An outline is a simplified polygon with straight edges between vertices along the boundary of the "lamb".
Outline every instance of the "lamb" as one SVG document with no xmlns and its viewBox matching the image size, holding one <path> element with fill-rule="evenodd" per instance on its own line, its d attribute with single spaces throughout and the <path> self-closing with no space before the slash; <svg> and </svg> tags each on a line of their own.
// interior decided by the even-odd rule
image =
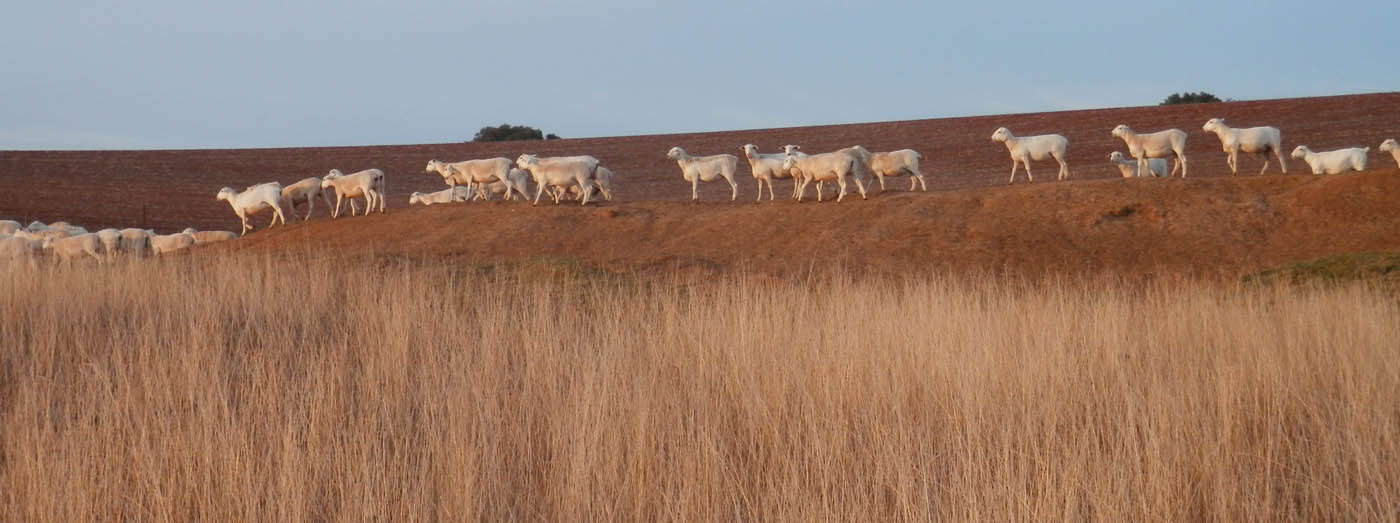
<svg viewBox="0 0 1400 523">
<path fill-rule="evenodd" d="M 243 192 L 238 192 L 228 186 L 223 188 L 216 194 L 216 200 L 227 200 L 242 223 L 242 235 L 254 227 L 249 224 L 248 217 L 270 207 L 274 212 L 274 216 L 268 227 L 272 227 L 279 219 L 286 225 L 285 217 L 281 205 L 282 188 L 279 182 L 269 182 L 248 187 Z"/>
<path fill-rule="evenodd" d="M 157 235 L 148 229 L 147 232 L 151 234 L 150 239 L 152 251 L 157 255 L 161 255 L 166 254 L 194 245 L 196 241 L 193 235 L 184 232 L 167 235 Z"/>
<path fill-rule="evenodd" d="M 1174 154 L 1176 161 L 1169 176 L 1175 174 L 1178 166 L 1181 170 L 1181 177 L 1185 178 L 1187 174 L 1187 161 L 1184 153 L 1186 147 L 1187 133 L 1178 129 L 1171 129 L 1145 134 L 1138 134 L 1125 124 L 1120 124 L 1111 131 L 1112 136 L 1122 139 L 1129 149 L 1129 154 L 1138 161 L 1138 176 L 1143 176 L 1143 170 L 1147 168 L 1148 158 L 1160 158 L 1169 156 Z"/>
<path fill-rule="evenodd" d="M 1397 165 L 1400 165 L 1400 144 L 1398 144 L 1394 138 L 1383 141 L 1379 147 L 1379 152 L 1390 152 L 1397 163 Z"/>
<path fill-rule="evenodd" d="M 785 158 L 784 167 L 796 178 L 800 178 L 797 200 L 801 201 L 807 185 L 812 181 L 836 180 L 839 188 L 837 202 L 841 201 L 847 193 L 847 176 L 854 177 L 863 199 L 866 199 L 866 191 L 859 177 L 861 166 L 864 161 L 855 147 L 832 152 L 806 156 L 790 154 Z M 818 201 L 822 201 L 822 194 L 818 187 Z"/>
<path fill-rule="evenodd" d="M 449 163 L 430 159 L 424 172 L 438 172 L 449 186 L 454 186 L 459 184 L 471 186 L 488 183 L 497 182 L 503 183 L 524 197 L 524 187 L 514 187 L 514 183 L 510 178 L 512 163 L 508 158 L 499 157 L 495 158 L 470 160 Z M 506 191 L 506 199 L 512 199 L 512 191 Z"/>
<path fill-rule="evenodd" d="M 737 199 L 737 184 L 734 179 L 734 175 L 737 169 L 737 157 L 730 154 L 722 154 L 707 156 L 691 156 L 679 146 L 670 149 L 665 158 L 677 161 L 685 180 L 692 184 L 692 201 L 698 201 L 698 182 L 710 182 L 723 177 L 731 186 L 731 201 Z"/>
<path fill-rule="evenodd" d="M 1267 169 L 1269 159 L 1268 153 L 1272 151 L 1277 157 L 1283 173 L 1287 174 L 1287 166 L 1281 152 L 1281 133 L 1278 128 L 1267 126 L 1244 128 L 1230 128 L 1222 118 L 1213 118 L 1204 123 L 1202 130 L 1215 133 L 1221 141 L 1224 152 L 1228 153 L 1227 162 L 1233 174 L 1237 174 L 1237 158 L 1240 151 L 1260 155 L 1264 161 L 1264 165 L 1260 172 L 1261 176 Z"/>
<path fill-rule="evenodd" d="M 296 204 L 305 202 L 307 206 L 307 213 L 303 221 L 309 220 L 314 208 L 314 199 L 318 197 L 324 201 L 328 209 L 330 205 L 329 195 L 323 190 L 321 177 L 307 177 L 282 189 L 281 194 L 287 206 L 287 210 L 294 214 Z"/>
<path fill-rule="evenodd" d="M 192 228 L 186 228 L 183 233 L 189 234 L 195 239 L 195 245 L 231 240 L 237 238 L 237 235 L 229 231 L 198 231 Z"/>
<path fill-rule="evenodd" d="M 767 154 L 759 153 L 756 146 L 752 144 L 746 144 L 741 149 L 750 165 L 752 174 L 756 181 L 758 190 L 756 202 L 761 200 L 764 184 L 767 184 L 770 195 L 770 202 L 775 199 L 773 188 L 773 179 L 792 178 L 790 172 L 782 166 L 788 154 L 783 153 L 773 153 Z M 793 197 L 796 198 L 796 186 L 798 182 L 794 179 Z M 796 151 L 796 146 L 791 146 L 792 150 Z"/>
<path fill-rule="evenodd" d="M 1033 182 L 1030 166 L 1030 160 L 1042 161 L 1053 157 L 1060 164 L 1060 169 L 1057 175 L 1057 180 L 1067 180 L 1070 174 L 1065 160 L 1068 142 L 1064 136 L 1056 134 L 1016 137 L 1005 127 L 1000 127 L 991 136 L 991 141 L 1004 143 L 1008 150 L 1013 161 L 1013 168 L 1008 185 L 1014 182 L 1015 175 L 1018 165 L 1024 165 L 1029 182 Z"/>
<path fill-rule="evenodd" d="M 921 154 L 911 149 L 905 149 L 888 152 L 873 153 L 859 146 L 857 146 L 866 158 L 868 166 L 878 179 L 882 192 L 886 189 L 884 178 L 889 177 L 897 177 L 907 174 L 911 175 L 909 191 L 914 191 L 916 182 L 922 186 L 923 190 L 927 191 L 924 175 L 919 171 L 919 161 L 922 157 Z"/>
<path fill-rule="evenodd" d="M 71 264 L 72 260 L 88 255 L 99 263 L 105 261 L 101 255 L 102 245 L 96 234 L 87 233 L 74 236 L 59 238 L 46 238 L 42 243 L 42 248 L 53 253 L 57 260 L 62 261 L 66 265 Z"/>
<path fill-rule="evenodd" d="M 0 234 L 4 234 L 9 235 L 22 229 L 23 225 L 16 221 L 12 220 L 0 220 Z"/>
<path fill-rule="evenodd" d="M 1364 171 L 1367 163 L 1367 156 L 1370 148 L 1346 148 L 1329 151 L 1319 152 L 1311 151 L 1306 145 L 1299 145 L 1292 152 L 1291 157 L 1295 159 L 1303 159 L 1311 168 L 1313 174 L 1337 174 L 1349 170 Z"/>
<path fill-rule="evenodd" d="M 337 169 L 331 169 L 322 182 L 322 188 L 333 188 L 336 194 L 336 203 L 332 213 L 332 219 L 338 218 L 342 201 L 348 199 L 352 212 L 352 217 L 358 213 L 353 198 L 364 197 L 366 201 L 366 215 L 370 214 L 377 201 L 380 213 L 385 212 L 386 176 L 382 170 L 373 168 L 346 175 Z"/>
<path fill-rule="evenodd" d="M 516 164 L 520 169 L 530 173 L 537 186 L 533 205 L 537 205 L 546 187 L 555 187 L 565 191 L 569 185 L 577 186 L 582 193 L 581 205 L 586 205 L 594 191 L 593 188 L 600 163 L 595 157 L 585 155 L 577 156 L 539 158 L 532 154 L 522 154 L 516 159 Z M 557 205 L 560 199 L 557 191 L 553 199 Z"/>
<path fill-rule="evenodd" d="M 1127 159 L 1120 151 L 1114 151 L 1109 156 L 1109 160 L 1117 167 L 1124 178 L 1131 178 L 1136 175 L 1138 162 L 1134 160 Z M 1168 175 L 1167 163 L 1165 159 L 1159 158 L 1150 158 L 1148 162 L 1149 171 L 1152 176 L 1159 177 L 1164 177 Z"/>
<path fill-rule="evenodd" d="M 414 192 L 410 195 L 409 205 L 419 205 L 430 206 L 436 204 L 465 201 L 469 200 L 472 195 L 471 189 L 465 186 L 453 186 L 446 189 L 430 193 Z"/>
</svg>

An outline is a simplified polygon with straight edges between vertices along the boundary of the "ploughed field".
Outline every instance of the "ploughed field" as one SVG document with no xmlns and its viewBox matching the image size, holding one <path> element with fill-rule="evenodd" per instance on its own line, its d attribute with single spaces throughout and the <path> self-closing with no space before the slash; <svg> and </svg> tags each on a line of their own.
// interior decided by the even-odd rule
<svg viewBox="0 0 1400 523">
<path fill-rule="evenodd" d="M 1400 177 L 1390 156 L 1375 149 L 1385 137 L 1400 137 L 1400 93 L 1377 94 L 1159 107 L 1145 107 L 722 132 L 524 142 L 233 150 L 0 152 L 0 217 L 28 222 L 65 220 L 89 228 L 138 226 L 166 232 L 187 228 L 237 230 L 238 222 L 226 203 L 213 199 L 218 189 L 275 180 L 286 184 L 336 168 L 349 172 L 376 166 L 388 173 L 389 213 L 328 221 L 322 208 L 312 221 L 264 232 L 269 214 L 253 219 L 260 229 L 243 240 L 212 249 L 272 250 L 326 247 L 349 253 L 444 256 L 487 263 L 542 257 L 569 259 L 612 270 L 691 267 L 707 271 L 741 267 L 782 275 L 836 264 L 884 273 L 925 271 L 1232 276 L 1288 261 L 1339 253 L 1400 248 Z M 423 171 L 427 162 L 516 155 L 527 152 L 542 155 L 591 154 L 614 171 L 617 200 L 592 207 L 501 202 L 407 208 L 408 193 L 443 189 L 439 175 Z M 754 204 L 755 184 L 739 149 L 748 142 L 769 153 L 790 142 L 812 153 L 858 144 L 876 152 L 909 147 L 921 152 L 931 191 L 907 194 L 907 178 L 892 180 L 887 193 L 872 192 L 869 200 L 796 204 L 783 199 L 792 182 L 779 180 L 777 202 Z M 1301 143 L 1319 151 L 1346 146 L 1372 147 L 1367 173 L 1313 177 L 1301 160 L 1290 160 L 1286 177 L 1274 165 L 1260 178 L 1258 157 L 1241 154 L 1241 176 L 1231 177 L 1217 138 L 1200 127 L 1210 117 L 1223 117 L 1231 126 L 1273 125 L 1282 128 L 1285 154 Z M 1108 131 L 1121 122 L 1143 133 L 1173 127 L 1187 131 L 1190 178 L 1123 180 L 1105 158 L 1110 151 L 1127 149 Z M 1069 138 L 1070 182 L 1054 182 L 1054 161 L 1033 163 L 1037 181 L 1006 186 L 1011 163 L 1004 146 L 988 138 L 1001 125 L 1020 136 L 1058 132 Z M 729 188 L 723 181 L 701 185 L 702 204 L 688 203 L 690 188 L 664 152 L 678 144 L 694 155 L 729 153 L 739 156 L 740 201 L 728 202 Z"/>
</svg>

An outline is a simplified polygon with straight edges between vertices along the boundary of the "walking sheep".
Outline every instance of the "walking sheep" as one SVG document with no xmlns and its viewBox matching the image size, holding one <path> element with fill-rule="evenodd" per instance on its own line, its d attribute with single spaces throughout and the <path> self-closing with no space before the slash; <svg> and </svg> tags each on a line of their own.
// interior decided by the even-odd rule
<svg viewBox="0 0 1400 523">
<path fill-rule="evenodd" d="M 698 182 L 710 182 L 723 177 L 731 186 L 731 201 L 737 199 L 737 184 L 734 179 L 734 175 L 737 169 L 737 157 L 730 154 L 722 154 L 707 156 L 692 156 L 679 146 L 670 149 L 665 158 L 677 161 L 685 180 L 692 185 L 692 201 L 698 201 Z"/>
<path fill-rule="evenodd" d="M 991 136 L 991 141 L 1004 143 L 1008 150 L 1013 161 L 1013 167 L 1008 184 L 1014 183 L 1015 175 L 1018 165 L 1024 165 L 1028 181 L 1033 182 L 1030 166 L 1030 160 L 1042 161 L 1053 157 L 1059 164 L 1060 168 L 1056 180 L 1067 180 L 1070 174 L 1065 160 L 1068 142 L 1064 136 L 1054 134 L 1019 137 L 1014 136 L 1006 127 L 1000 127 Z"/>
<path fill-rule="evenodd" d="M 1267 126 L 1244 128 L 1230 128 L 1222 118 L 1212 118 L 1203 125 L 1202 130 L 1216 134 L 1221 142 L 1224 152 L 1228 153 L 1227 162 L 1233 174 L 1237 174 L 1237 158 L 1240 151 L 1261 156 L 1265 162 L 1260 172 L 1261 175 L 1267 170 L 1270 152 L 1274 153 L 1278 160 L 1283 173 L 1287 174 L 1287 166 L 1281 151 L 1281 132 L 1278 128 Z"/>
</svg>

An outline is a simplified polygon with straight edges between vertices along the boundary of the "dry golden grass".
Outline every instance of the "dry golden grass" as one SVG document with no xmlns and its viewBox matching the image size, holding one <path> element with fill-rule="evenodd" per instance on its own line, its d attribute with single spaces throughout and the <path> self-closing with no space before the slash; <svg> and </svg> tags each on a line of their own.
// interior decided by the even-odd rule
<svg viewBox="0 0 1400 523">
<path fill-rule="evenodd" d="M 932 276 L 904 281 L 829 279 L 798 284 L 737 276 L 706 282 L 581 275 L 548 263 L 483 274 L 439 263 L 338 263 L 325 260 L 194 256 L 100 269 L 0 274 L 0 519 L 10 521 L 165 520 L 780 520 L 1039 520 L 1176 521 L 1396 520 L 1400 505 L 1400 308 L 1394 296 L 1359 285 L 1309 289 L 1232 289 L 1190 284 L 1137 288 L 1103 284 L 960 283 Z"/>
</svg>

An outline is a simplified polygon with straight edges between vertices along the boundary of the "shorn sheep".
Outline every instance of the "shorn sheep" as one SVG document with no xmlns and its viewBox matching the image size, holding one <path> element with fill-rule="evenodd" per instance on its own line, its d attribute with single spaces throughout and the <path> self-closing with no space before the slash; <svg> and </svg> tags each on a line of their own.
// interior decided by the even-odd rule
<svg viewBox="0 0 1400 523">
<path fill-rule="evenodd" d="M 725 179 L 731 187 L 731 201 L 737 199 L 737 184 L 734 177 L 737 167 L 737 156 L 730 154 L 722 154 L 706 156 L 692 156 L 679 146 L 670 148 L 665 157 L 677 161 L 685 181 L 690 182 L 692 189 L 692 201 L 698 201 L 698 182 L 711 182 L 721 178 Z"/>
<path fill-rule="evenodd" d="M 0 235 L 0 260 L 5 260 L 11 264 L 25 262 L 32 268 L 37 268 L 39 255 L 43 252 L 43 241 L 16 236 L 6 236 Z"/>
<path fill-rule="evenodd" d="M 269 208 L 274 211 L 274 215 L 268 226 L 270 228 L 279 220 L 286 224 L 285 216 L 281 206 L 282 190 L 281 184 L 277 182 L 271 182 L 251 186 L 240 192 L 228 187 L 223 188 L 216 194 L 216 200 L 227 200 L 242 223 L 242 235 L 254 228 L 249 222 L 248 217 Z"/>
<path fill-rule="evenodd" d="M 436 160 L 429 160 L 425 172 L 437 172 L 448 185 L 467 185 L 474 188 L 477 184 L 485 184 L 495 182 L 503 183 L 514 191 L 506 191 L 506 199 L 513 199 L 512 192 L 517 193 L 524 196 L 525 187 L 514 187 L 509 175 L 513 165 L 510 159 L 502 157 L 471 160 L 456 162 L 443 162 Z"/>
<path fill-rule="evenodd" d="M 1314 152 L 1304 145 L 1299 145 L 1292 151 L 1291 158 L 1304 160 L 1310 167 L 1313 174 L 1338 174 L 1347 170 L 1364 171 L 1367 165 L 1369 148 L 1348 148 L 1319 152 Z"/>
<path fill-rule="evenodd" d="M 102 254 L 102 245 L 97 235 L 92 233 L 87 233 L 74 236 L 58 238 L 47 238 L 42 241 L 43 250 L 50 252 L 60 261 L 66 265 L 71 264 L 72 260 L 86 256 L 91 257 L 99 263 L 104 261 Z"/>
<path fill-rule="evenodd" d="M 1065 158 L 1068 144 L 1068 140 L 1063 136 L 1056 134 L 1015 137 L 1007 127 L 1000 127 L 991 136 L 991 141 L 1004 143 L 1008 150 L 1013 161 L 1013 167 L 1008 184 L 1013 184 L 1018 165 L 1024 165 L 1028 181 L 1033 182 L 1030 165 L 1030 160 L 1041 161 L 1053 158 L 1059 163 L 1060 168 L 1056 180 L 1067 180 L 1070 174 Z"/>
<path fill-rule="evenodd" d="M 1237 174 L 1238 152 L 1260 155 L 1265 162 L 1259 174 L 1264 174 L 1267 170 L 1270 151 L 1276 156 L 1283 173 L 1287 174 L 1287 165 L 1281 151 L 1281 132 L 1278 128 L 1267 126 L 1244 128 L 1230 128 L 1222 118 L 1212 118 L 1203 125 L 1202 130 L 1216 134 L 1221 142 L 1224 152 L 1228 153 L 1227 163 L 1233 174 Z"/>
<path fill-rule="evenodd" d="M 1130 155 L 1138 161 L 1138 175 L 1143 177 L 1149 158 L 1163 158 L 1175 155 L 1176 160 L 1169 175 L 1174 175 L 1179 167 L 1181 171 L 1181 177 L 1185 178 L 1187 174 L 1187 161 L 1184 153 L 1186 148 L 1187 134 L 1179 129 L 1171 129 L 1145 134 L 1139 134 L 1135 132 L 1126 124 L 1120 124 L 1111 131 L 1111 135 L 1120 139 L 1127 145 Z"/>
<path fill-rule="evenodd" d="M 528 200 L 529 196 L 526 192 L 529 188 L 530 175 L 526 172 L 513 166 L 508 169 L 507 181 L 473 182 L 467 186 L 473 189 L 471 200 L 483 199 L 490 201 L 493 195 L 500 194 L 507 200 L 513 200 L 515 195 L 519 195 L 523 200 Z M 453 173 L 454 179 L 468 179 L 468 175 L 463 174 L 451 165 L 445 167 Z"/>
<path fill-rule="evenodd" d="M 1380 144 L 1379 149 L 1380 152 L 1390 152 L 1399 167 L 1400 165 L 1400 144 L 1397 144 L 1395 139 L 1391 138 L 1386 140 Z"/>
<path fill-rule="evenodd" d="M 795 154 L 788 154 L 783 165 L 795 178 L 800 179 L 798 190 L 797 201 L 802 201 L 807 186 L 813 181 L 822 181 L 835 180 L 839 189 L 837 202 L 841 201 L 847 193 L 847 178 L 853 178 L 859 189 L 862 197 L 866 199 L 866 191 L 860 178 L 861 166 L 865 161 L 854 148 L 847 148 L 833 152 L 799 156 Z M 817 194 L 818 201 L 822 201 L 822 194 L 818 187 Z"/>
<path fill-rule="evenodd" d="M 232 240 L 238 236 L 230 231 L 199 231 L 193 228 L 186 228 L 182 233 L 190 234 L 194 239 L 196 245 Z"/>
<path fill-rule="evenodd" d="M 314 199 L 321 198 L 329 210 L 331 201 L 322 186 L 322 179 L 317 177 L 309 177 L 282 188 L 282 196 L 286 205 L 286 211 L 295 214 L 295 206 L 299 203 L 306 203 L 307 211 L 303 221 L 309 220 L 314 208 Z"/>
<path fill-rule="evenodd" d="M 557 188 L 554 197 L 554 203 L 559 204 L 561 194 L 571 186 L 577 186 L 582 193 L 581 205 L 586 205 L 593 193 L 596 176 L 600 163 L 596 158 L 588 155 L 560 157 L 539 157 L 532 154 L 522 154 L 516 159 L 516 164 L 519 169 L 529 172 L 536 184 L 536 193 L 533 204 L 536 205 L 547 187 Z"/>
<path fill-rule="evenodd" d="M 1114 151 L 1109 156 L 1109 160 L 1117 167 L 1124 178 L 1131 178 L 1136 176 L 1138 172 L 1138 161 L 1129 159 L 1119 151 Z M 1169 173 L 1166 160 L 1161 158 L 1150 158 L 1148 161 L 1148 169 L 1151 175 L 1157 177 L 1166 177 Z"/>
<path fill-rule="evenodd" d="M 336 201 L 332 214 L 332 219 L 337 218 L 340 211 L 342 200 L 348 200 L 352 211 L 352 216 L 357 215 L 354 198 L 364 197 L 366 201 L 366 215 L 370 214 L 377 203 L 381 213 L 385 212 L 386 188 L 385 173 L 381 170 L 372 168 L 346 175 L 337 169 L 331 169 L 327 176 L 323 178 L 322 187 L 334 189 L 336 196 Z"/>
<path fill-rule="evenodd" d="M 158 255 L 164 255 L 194 245 L 196 241 L 193 235 L 181 232 L 167 235 L 157 235 L 153 233 L 150 238 L 152 251 Z"/>
<path fill-rule="evenodd" d="M 909 175 L 910 179 L 909 191 L 914 191 L 917 182 L 923 190 L 927 191 L 924 175 L 919 168 L 919 162 L 922 158 L 921 154 L 911 149 L 904 149 L 887 152 L 870 152 L 861 147 L 857 146 L 865 154 L 868 166 L 878 179 L 882 192 L 886 189 L 885 178 Z"/>
<path fill-rule="evenodd" d="M 791 178 L 790 172 L 782 167 L 788 154 L 784 153 L 760 153 L 754 144 L 746 144 L 741 149 L 750 165 L 752 174 L 756 182 L 758 190 L 757 201 L 761 201 L 763 189 L 766 182 L 770 196 L 770 201 L 774 201 L 773 179 Z M 796 198 L 796 180 L 794 180 L 794 188 L 792 192 L 792 197 Z"/>
<path fill-rule="evenodd" d="M 126 228 L 119 231 L 121 236 L 120 247 L 120 252 L 129 256 L 144 257 L 152 253 L 151 248 L 149 232 L 143 229 L 135 228 Z"/>
<path fill-rule="evenodd" d="M 467 201 L 472 197 L 472 190 L 466 186 L 459 185 L 431 193 L 413 192 L 410 196 L 409 205 L 419 205 L 428 206 L 445 203 Z"/>
</svg>

